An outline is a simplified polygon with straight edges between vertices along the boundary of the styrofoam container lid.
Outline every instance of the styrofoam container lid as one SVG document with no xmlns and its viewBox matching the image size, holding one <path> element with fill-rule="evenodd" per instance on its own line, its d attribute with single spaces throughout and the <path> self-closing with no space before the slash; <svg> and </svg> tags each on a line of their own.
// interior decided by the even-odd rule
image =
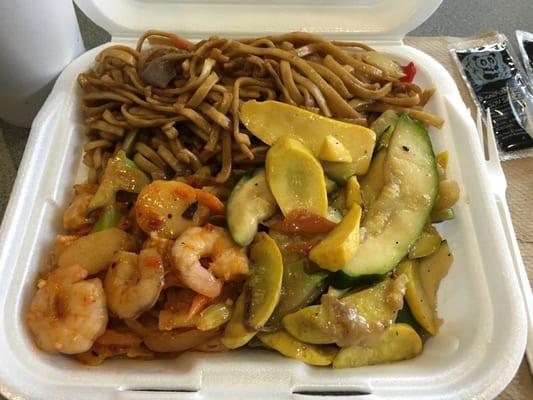
<svg viewBox="0 0 533 400">
<path fill-rule="evenodd" d="M 399 40 L 426 20 L 441 4 L 442 0 L 306 0 L 162 0 L 75 0 L 79 7 L 96 23 L 116 37 L 127 36 L 133 32 L 139 32 L 153 28 L 179 33 L 184 36 L 192 38 L 203 37 L 213 34 L 230 36 L 294 31 L 302 29 L 332 35 L 340 35 L 353 32 L 359 38 Z"/>
<path fill-rule="evenodd" d="M 304 28 L 348 40 L 364 38 L 373 42 L 376 49 L 387 53 L 403 64 L 413 60 L 417 66 L 416 82 L 423 87 L 435 87 L 438 93 L 427 105 L 428 111 L 442 116 L 446 122 L 441 130 L 430 130 L 435 151 L 449 150 L 449 176 L 460 184 L 461 198 L 454 208 L 456 219 L 439 225 L 439 230 L 451 246 L 456 261 L 438 291 L 439 314 L 445 321 L 438 335 L 428 340 L 421 355 L 413 359 L 396 363 L 343 370 L 313 367 L 271 352 L 249 349 L 219 354 L 186 353 L 176 359 L 160 359 L 151 361 L 111 360 L 96 368 L 83 365 L 67 357 L 42 353 L 35 347 L 24 322 L 24 315 L 35 292 L 35 280 L 46 259 L 55 234 L 61 231 L 61 216 L 65 205 L 71 197 L 71 186 L 87 177 L 81 161 L 84 142 L 84 119 L 80 105 L 81 91 L 76 82 L 77 75 L 90 67 L 95 57 L 107 44 L 87 52 L 71 63 L 59 77 L 52 92 L 35 120 L 0 232 L 0 276 L 0 392 L 10 398 L 76 399 L 289 399 L 308 400 L 318 397 L 338 400 L 359 397 L 366 399 L 483 399 L 495 397 L 512 379 L 522 358 L 526 341 L 525 311 L 512 265 L 512 259 L 498 215 L 474 124 L 451 77 L 443 67 L 429 56 L 401 43 L 401 35 L 418 25 L 441 1 L 335 1 L 331 7 L 315 2 L 272 0 L 247 10 L 248 3 L 236 0 L 223 7 L 221 1 L 131 1 L 77 0 L 83 10 L 98 23 L 110 30 L 115 41 L 133 44 L 140 30 L 154 27 L 178 32 L 189 39 L 212 34 L 230 34 L 246 36 Z M 240 10 L 237 14 L 223 10 L 225 6 Z M 292 20 L 282 13 L 289 9 L 296 19 Z M 217 11 L 229 19 L 217 18 Z"/>
</svg>

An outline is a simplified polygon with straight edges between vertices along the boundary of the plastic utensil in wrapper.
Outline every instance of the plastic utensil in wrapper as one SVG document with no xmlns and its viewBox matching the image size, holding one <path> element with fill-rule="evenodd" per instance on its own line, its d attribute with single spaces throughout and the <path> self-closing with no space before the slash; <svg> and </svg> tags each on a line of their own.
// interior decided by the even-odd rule
<svg viewBox="0 0 533 400">
<path fill-rule="evenodd" d="M 533 156 L 533 140 L 531 136 L 533 127 L 530 116 L 533 115 L 533 103 L 530 92 L 524 81 L 520 67 L 516 62 L 516 58 L 506 37 L 498 33 L 493 33 L 458 42 L 450 45 L 450 50 L 456 62 L 476 104 L 482 111 L 488 108 L 492 109 L 494 131 L 502 160 Z"/>
</svg>

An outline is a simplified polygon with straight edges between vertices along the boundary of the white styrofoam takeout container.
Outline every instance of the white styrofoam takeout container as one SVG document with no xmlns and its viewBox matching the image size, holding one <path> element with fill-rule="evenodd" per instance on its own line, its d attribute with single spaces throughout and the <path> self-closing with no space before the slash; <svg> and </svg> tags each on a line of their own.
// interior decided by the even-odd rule
<svg viewBox="0 0 533 400">
<path fill-rule="evenodd" d="M 443 399 L 492 398 L 501 392 L 516 372 L 524 351 L 526 334 L 525 314 L 507 243 L 498 219 L 474 125 L 452 79 L 445 69 L 429 56 L 402 43 L 403 36 L 422 22 L 439 6 L 441 0 L 364 0 L 360 1 L 338 0 L 325 4 L 318 0 L 234 0 L 231 4 L 221 0 L 183 1 L 129 0 L 77 0 L 78 5 L 94 20 L 113 34 L 113 42 L 133 44 L 140 31 L 153 27 L 177 32 L 193 40 L 209 35 L 248 36 L 304 29 L 338 39 L 363 39 L 404 64 L 412 60 L 417 66 L 416 82 L 425 87 L 437 87 L 438 93 L 428 106 L 431 111 L 445 118 L 446 122 L 442 130 L 430 129 L 436 151 L 447 149 L 450 153 L 449 175 L 458 181 L 461 188 L 461 199 L 455 207 L 456 220 L 438 225 L 443 237 L 448 239 L 456 261 L 439 289 L 439 312 L 445 322 L 437 336 L 427 341 L 423 353 L 415 359 L 392 364 L 342 370 L 312 367 L 270 352 L 249 349 L 220 354 L 187 353 L 176 359 L 146 361 L 112 360 L 97 368 L 85 366 L 67 357 L 45 354 L 34 346 L 24 323 L 24 314 L 35 291 L 35 279 L 46 258 L 55 234 L 59 232 L 62 210 L 71 196 L 71 185 L 83 179 L 83 169 L 80 165 L 83 143 L 83 117 L 79 105 L 80 93 L 75 76 L 90 67 L 92 60 L 105 45 L 87 52 L 74 61 L 63 71 L 48 99 L 35 120 L 0 234 L 2 249 L 0 257 L 0 392 L 9 398 L 100 399 L 268 399 L 275 398 L 312 399 L 322 392 L 323 398 L 408 399 Z"/>
</svg>

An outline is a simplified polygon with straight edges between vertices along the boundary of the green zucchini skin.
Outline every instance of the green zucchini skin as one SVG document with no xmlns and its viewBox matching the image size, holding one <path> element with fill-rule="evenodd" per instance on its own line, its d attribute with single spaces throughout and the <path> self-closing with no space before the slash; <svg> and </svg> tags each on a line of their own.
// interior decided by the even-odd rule
<svg viewBox="0 0 533 400">
<path fill-rule="evenodd" d="M 357 277 L 353 277 L 348 275 L 341 270 L 337 271 L 337 272 L 330 274 L 328 280 L 330 284 L 336 288 L 340 289 L 344 289 L 374 284 L 382 280 L 386 277 L 386 274 L 376 274 L 364 275 Z"/>
<path fill-rule="evenodd" d="M 354 258 L 345 266 L 334 280 L 339 287 L 345 287 L 386 274 L 392 270 L 408 252 L 411 247 L 420 236 L 429 217 L 438 193 L 439 178 L 435 156 L 427 130 L 421 125 L 403 114 L 399 119 L 394 132 L 391 137 L 384 165 L 384 185 L 377 199 L 371 205 L 361 226 L 365 236 L 361 243 Z"/>
</svg>

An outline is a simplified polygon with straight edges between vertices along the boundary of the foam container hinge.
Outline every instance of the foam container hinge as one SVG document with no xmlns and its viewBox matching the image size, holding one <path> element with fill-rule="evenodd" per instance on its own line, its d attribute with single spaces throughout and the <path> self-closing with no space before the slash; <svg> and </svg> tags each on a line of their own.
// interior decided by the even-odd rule
<svg viewBox="0 0 533 400">
<path fill-rule="evenodd" d="M 186 353 L 178 358 L 148 361 L 110 360 L 95 369 L 64 356 L 44 354 L 33 345 L 24 320 L 24 314 L 35 292 L 35 281 L 48 255 L 55 234 L 60 232 L 62 209 L 72 194 L 72 185 L 85 177 L 81 160 L 84 139 L 79 87 L 76 82 L 77 75 L 89 68 L 95 56 L 105 45 L 87 52 L 66 67 L 33 124 L 27 146 L 0 232 L 0 319 L 0 392 L 8 398 L 27 399 L 71 398 L 84 399 L 313 399 L 318 397 L 341 399 L 489 399 L 501 392 L 515 374 L 523 355 L 526 339 L 525 313 L 504 232 L 498 222 L 496 203 L 489 189 L 488 178 L 474 124 L 451 77 L 443 67 L 429 56 L 396 40 L 375 40 L 372 45 L 378 50 L 386 52 L 402 63 L 414 60 L 418 70 L 416 82 L 423 87 L 437 87 L 437 94 L 428 105 L 428 110 L 444 117 L 446 122 L 442 130 L 430 129 L 435 151 L 449 150 L 450 155 L 449 176 L 458 181 L 462 195 L 455 208 L 455 220 L 439 224 L 439 230 L 448 241 L 456 260 L 438 292 L 439 314 L 445 321 L 438 335 L 427 340 L 423 353 L 415 359 L 390 364 L 342 370 L 313 367 L 268 351 L 247 349 L 218 354 Z M 352 32 L 343 36 L 336 32 L 335 38 L 354 39 Z"/>
</svg>

